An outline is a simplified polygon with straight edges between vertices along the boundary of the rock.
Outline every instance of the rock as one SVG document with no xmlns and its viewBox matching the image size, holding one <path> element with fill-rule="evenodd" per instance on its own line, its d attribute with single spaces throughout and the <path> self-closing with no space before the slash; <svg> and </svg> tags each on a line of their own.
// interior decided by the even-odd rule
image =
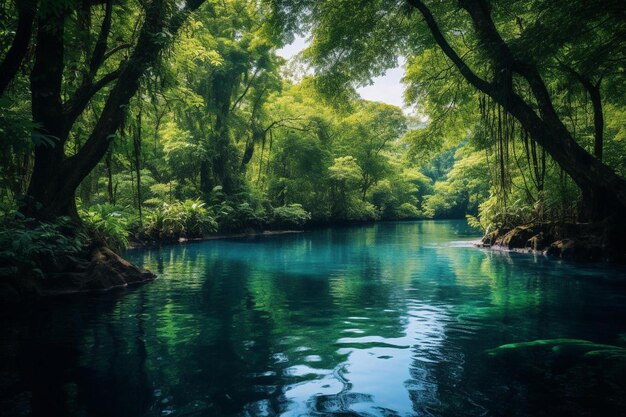
<svg viewBox="0 0 626 417">
<path fill-rule="evenodd" d="M 496 242 L 496 241 L 498 237 L 508 232 L 511 229 L 497 229 L 488 233 L 483 237 L 481 241 L 483 246 L 486 247 L 490 247 L 497 243 Z"/>
<path fill-rule="evenodd" d="M 135 284 L 145 282 L 154 279 L 155 275 L 148 271 L 140 269 L 115 253 L 106 247 L 102 247 L 95 250 L 92 254 L 91 263 L 85 273 L 89 288 L 98 289 L 104 289 L 116 286 L 122 286 Z"/>
<path fill-rule="evenodd" d="M 0 310 L 10 310 L 29 300 L 33 300 L 40 296 L 48 296 L 64 294 L 96 291 L 100 292 L 142 283 L 153 280 L 156 276 L 149 271 L 141 269 L 127 261 L 106 247 L 96 247 L 74 258 L 62 259 L 53 270 L 19 271 L 0 280 Z"/>
<path fill-rule="evenodd" d="M 525 248 L 529 239 L 537 234 L 537 232 L 533 226 L 517 226 L 509 231 L 503 235 L 501 235 L 496 239 L 495 244 L 509 249 Z"/>
<path fill-rule="evenodd" d="M 581 237 L 574 239 L 563 239 L 553 242 L 548 248 L 546 252 L 547 255 L 559 257 L 565 259 L 580 261 L 598 261 L 602 259 L 603 249 L 601 243 L 592 237 Z"/>
<path fill-rule="evenodd" d="M 531 237 L 526 243 L 526 247 L 534 251 L 542 251 L 547 248 L 546 247 L 547 245 L 545 236 L 543 232 L 541 232 L 536 235 Z"/>
<path fill-rule="evenodd" d="M 177 416 L 182 417 L 198 417 L 206 415 L 208 410 L 212 407 L 210 406 L 212 405 L 200 400 L 196 400 L 187 404 L 177 411 Z"/>
<path fill-rule="evenodd" d="M 51 295 L 61 293 L 65 293 L 89 291 L 104 291 L 129 285 L 146 282 L 154 279 L 155 275 L 148 271 L 139 268 L 124 259 L 106 247 L 98 247 L 92 250 L 89 262 L 85 263 L 78 272 L 64 272 L 48 274 L 42 282 L 42 295 Z"/>
</svg>

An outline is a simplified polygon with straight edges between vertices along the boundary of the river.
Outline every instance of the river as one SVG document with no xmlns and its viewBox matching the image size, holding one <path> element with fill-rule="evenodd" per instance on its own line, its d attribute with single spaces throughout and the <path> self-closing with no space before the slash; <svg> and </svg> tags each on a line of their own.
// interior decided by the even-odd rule
<svg viewBox="0 0 626 417">
<path fill-rule="evenodd" d="M 469 242 L 480 236 L 463 221 L 421 221 L 385 223 L 274 236 L 212 241 L 129 251 L 126 257 L 158 274 L 156 282 L 127 290 L 48 301 L 1 322 L 0 409 L 1 415 L 72 416 L 525 416 L 626 415 L 626 269 L 600 264 L 576 264 L 525 254 L 497 252 L 475 248 Z"/>
</svg>

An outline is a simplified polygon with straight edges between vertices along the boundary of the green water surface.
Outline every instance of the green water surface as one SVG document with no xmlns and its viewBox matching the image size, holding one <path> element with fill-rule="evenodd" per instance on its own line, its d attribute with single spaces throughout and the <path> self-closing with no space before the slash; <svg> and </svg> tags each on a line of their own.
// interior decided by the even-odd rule
<svg viewBox="0 0 626 417">
<path fill-rule="evenodd" d="M 564 416 L 626 415 L 626 285 L 626 270 L 605 265 L 574 264 L 528 255 L 501 253 L 478 249 L 467 243 L 479 236 L 462 221 L 423 221 L 379 224 L 246 239 L 232 239 L 130 251 L 125 256 L 160 275 L 154 283 L 123 291 L 50 301 L 1 322 L 0 409 L 1 415 L 130 416 Z"/>
</svg>

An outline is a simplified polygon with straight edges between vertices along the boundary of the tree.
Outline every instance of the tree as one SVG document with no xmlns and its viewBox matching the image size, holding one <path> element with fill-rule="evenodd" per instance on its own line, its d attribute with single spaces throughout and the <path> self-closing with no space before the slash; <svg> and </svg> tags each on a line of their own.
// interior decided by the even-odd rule
<svg viewBox="0 0 626 417">
<path fill-rule="evenodd" d="M 183 105 L 178 107 L 179 119 L 203 150 L 200 162 L 199 187 L 204 195 L 208 196 L 214 187 L 219 186 L 229 195 L 238 192 L 242 187 L 240 171 L 245 169 L 253 154 L 255 146 L 262 141 L 266 132 L 264 106 L 270 94 L 281 87 L 278 71 L 281 59 L 274 54 L 272 41 L 264 30 L 262 4 L 245 0 L 230 0 L 214 5 L 211 13 L 199 15 L 192 23 L 189 33 L 181 38 L 177 44 L 181 50 L 173 64 L 173 71 L 184 86 L 187 94 L 192 93 L 201 103 L 182 97 L 180 101 Z"/>
<path fill-rule="evenodd" d="M 467 83 L 494 102 L 506 113 L 511 115 L 574 181 L 582 191 L 583 200 L 591 216 L 598 219 L 626 208 L 626 181 L 612 169 L 581 146 L 568 128 L 546 81 L 550 77 L 543 63 L 549 63 L 544 54 L 536 61 L 524 46 L 537 41 L 532 29 L 542 24 L 542 16 L 555 8 L 550 1 L 509 2 L 480 0 L 462 0 L 457 3 L 413 0 L 404 1 L 384 0 L 374 2 L 364 1 L 309 1 L 287 2 L 274 0 L 275 18 L 281 27 L 291 31 L 298 27 L 288 12 L 296 12 L 304 19 L 302 28 L 311 30 L 315 39 L 307 54 L 320 73 L 320 84 L 325 92 L 357 81 L 363 83 L 395 64 L 400 54 L 418 55 L 432 48 L 433 42 Z M 551 26 L 544 26 L 543 33 L 551 33 L 542 39 L 553 52 L 552 58 L 567 59 L 562 52 L 584 33 L 597 38 L 592 47 L 596 53 L 605 48 L 617 48 L 622 53 L 624 45 L 624 36 L 604 40 L 595 32 L 587 30 L 602 24 L 619 28 L 618 33 L 623 31 L 624 4 L 618 1 L 577 1 L 557 4 L 559 8 L 566 8 L 561 13 L 572 17 L 566 28 L 561 21 L 550 21 Z M 602 63 L 613 68 L 612 77 L 622 77 L 623 54 L 616 61 L 605 59 Z"/>
<path fill-rule="evenodd" d="M 131 98 L 138 89 L 141 77 L 149 67 L 157 63 L 161 52 L 169 43 L 170 38 L 181 27 L 189 13 L 194 12 L 204 0 L 189 0 L 180 7 L 166 0 L 155 0 L 149 3 L 144 10 L 136 10 L 136 18 L 146 13 L 137 39 L 126 39 L 129 43 L 110 46 L 109 41 L 113 28 L 114 6 L 112 0 L 104 1 L 104 11 L 95 44 L 87 49 L 92 52 L 86 59 L 87 65 L 79 82 L 63 76 L 69 63 L 65 60 L 67 41 L 66 30 L 76 31 L 76 36 L 70 39 L 88 39 L 89 26 L 82 28 L 80 19 L 74 20 L 75 16 L 91 16 L 94 5 L 88 1 L 76 3 L 79 11 L 74 15 L 71 3 L 59 3 L 52 0 L 42 1 L 39 9 L 34 62 L 30 77 L 32 96 L 32 120 L 38 124 L 38 134 L 53 138 L 53 146 L 40 145 L 36 147 L 34 167 L 23 211 L 30 216 L 42 218 L 54 218 L 64 215 L 77 216 L 74 197 L 77 187 L 105 155 L 117 131 L 125 120 L 127 107 Z M 91 133 L 80 149 L 72 155 L 66 155 L 66 145 L 73 127 L 93 97 L 110 84 L 108 95 Z M 110 63 L 110 59 L 124 49 L 133 49 L 126 59 L 117 57 L 117 65 Z M 73 90 L 68 99 L 63 100 L 65 90 Z"/>
<path fill-rule="evenodd" d="M 338 147 L 339 151 L 354 157 L 361 171 L 360 189 L 362 201 L 366 199 L 367 192 L 391 170 L 386 152 L 395 141 L 399 140 L 406 129 L 406 119 L 401 110 L 394 106 L 382 103 L 365 102 L 357 103 L 357 108 L 351 116 L 344 119 Z"/>
</svg>

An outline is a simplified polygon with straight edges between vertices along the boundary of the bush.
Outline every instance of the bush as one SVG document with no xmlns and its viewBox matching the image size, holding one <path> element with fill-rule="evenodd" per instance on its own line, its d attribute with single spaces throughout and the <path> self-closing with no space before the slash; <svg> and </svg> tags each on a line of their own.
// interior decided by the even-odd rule
<svg viewBox="0 0 626 417">
<path fill-rule="evenodd" d="M 182 237 L 187 238 L 196 238 L 217 231 L 217 224 L 214 218 L 203 202 L 199 200 L 185 200 L 169 204 L 165 203 L 160 207 L 146 214 L 144 223 L 143 234 L 152 240 L 174 240 Z"/>
<path fill-rule="evenodd" d="M 130 226 L 129 215 L 126 214 L 119 208 L 110 204 L 97 204 L 86 209 L 81 209 L 79 213 L 85 227 L 89 235 L 94 242 L 104 245 L 114 250 L 121 250 L 126 248 L 129 242 Z"/>
<path fill-rule="evenodd" d="M 301 228 L 305 223 L 311 219 L 311 213 L 310 213 L 303 209 L 302 205 L 298 204 L 292 204 L 274 208 L 272 211 L 271 223 L 273 227 L 280 228 Z"/>
<path fill-rule="evenodd" d="M 484 230 L 487 231 L 505 227 L 513 227 L 533 222 L 537 217 L 532 207 L 521 200 L 516 200 L 505 207 L 499 201 L 496 196 L 492 196 L 480 204 L 479 209 L 479 214 L 478 218 L 468 218 L 469 224 L 473 227 L 479 227 Z"/>
<path fill-rule="evenodd" d="M 223 232 L 232 232 L 243 231 L 247 229 L 262 229 L 266 221 L 264 211 L 260 208 L 254 208 L 247 202 L 237 204 L 227 201 L 225 201 L 220 204 L 212 207 L 216 214 L 216 218 L 219 224 L 219 230 Z"/>
<path fill-rule="evenodd" d="M 359 199 L 353 199 L 346 209 L 346 220 L 353 221 L 372 221 L 380 219 L 380 213 L 373 204 L 363 201 Z"/>
<path fill-rule="evenodd" d="M 422 217 L 422 214 L 419 209 L 412 204 L 408 203 L 403 203 L 397 208 L 396 215 L 397 219 L 416 219 Z"/>
<path fill-rule="evenodd" d="M 45 270 L 56 265 L 62 257 L 74 255 L 80 252 L 88 240 L 86 235 L 78 231 L 76 222 L 68 218 L 60 218 L 54 223 L 41 222 L 23 217 L 19 213 L 13 218 L 4 220 L 0 227 L 0 264 L 4 266 L 2 275 L 11 275 L 34 272 L 40 274 Z"/>
</svg>

